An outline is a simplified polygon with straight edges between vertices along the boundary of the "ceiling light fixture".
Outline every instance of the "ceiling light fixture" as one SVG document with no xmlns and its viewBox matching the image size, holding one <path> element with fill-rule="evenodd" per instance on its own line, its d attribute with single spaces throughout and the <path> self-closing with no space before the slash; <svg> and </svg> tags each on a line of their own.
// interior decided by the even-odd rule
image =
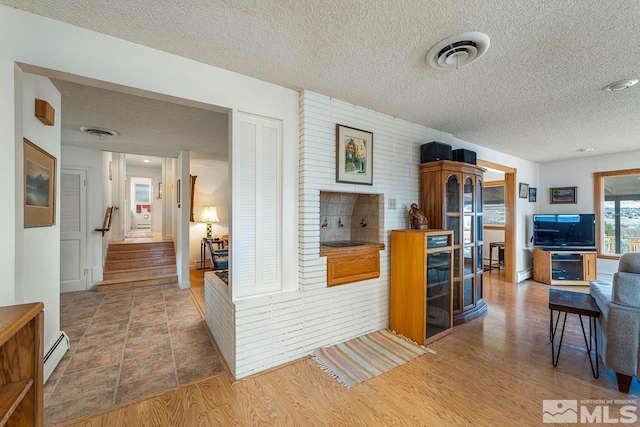
<svg viewBox="0 0 640 427">
<path fill-rule="evenodd" d="M 148 159 L 144 159 L 143 162 L 145 163 L 149 163 L 152 162 Z"/>
<path fill-rule="evenodd" d="M 637 79 L 625 79 L 627 80 L 623 80 L 613 83 L 612 83 L 606 86 L 601 90 L 605 91 L 616 92 L 625 90 L 634 85 L 640 81 Z"/>
<path fill-rule="evenodd" d="M 432 47 L 427 54 L 426 61 L 433 68 L 439 70 L 456 70 L 475 61 L 485 54 L 490 45 L 490 38 L 486 34 L 479 32 L 467 32 L 449 37 L 441 41 Z"/>
<path fill-rule="evenodd" d="M 110 129 L 94 127 L 82 126 L 80 129 L 81 131 L 91 135 L 95 135 L 100 137 L 104 136 L 109 137 L 117 137 L 118 133 L 117 132 Z"/>
</svg>

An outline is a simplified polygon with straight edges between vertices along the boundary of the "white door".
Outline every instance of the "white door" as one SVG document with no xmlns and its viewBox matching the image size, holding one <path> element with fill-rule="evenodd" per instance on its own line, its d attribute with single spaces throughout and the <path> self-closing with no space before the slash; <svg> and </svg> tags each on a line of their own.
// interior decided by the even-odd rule
<svg viewBox="0 0 640 427">
<path fill-rule="evenodd" d="M 60 227 L 61 249 L 60 258 L 61 262 L 60 275 L 62 293 L 76 291 L 87 290 L 88 273 L 86 266 L 87 227 L 86 204 L 86 171 L 78 170 L 62 169 L 60 191 L 61 196 L 60 209 Z"/>
</svg>

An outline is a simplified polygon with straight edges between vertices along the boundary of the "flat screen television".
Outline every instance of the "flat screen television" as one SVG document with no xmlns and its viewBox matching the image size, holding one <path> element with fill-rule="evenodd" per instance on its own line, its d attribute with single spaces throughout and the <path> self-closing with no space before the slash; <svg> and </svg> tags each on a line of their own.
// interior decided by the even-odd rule
<svg viewBox="0 0 640 427">
<path fill-rule="evenodd" d="M 534 246 L 559 247 L 566 247 L 564 246 L 577 247 L 592 248 L 596 246 L 595 214 L 537 214 L 533 216 L 533 240 Z"/>
</svg>

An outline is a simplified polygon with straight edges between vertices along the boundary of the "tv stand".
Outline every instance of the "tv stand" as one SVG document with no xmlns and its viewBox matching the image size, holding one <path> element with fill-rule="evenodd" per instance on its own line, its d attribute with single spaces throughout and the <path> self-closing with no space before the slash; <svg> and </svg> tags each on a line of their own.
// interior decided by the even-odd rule
<svg viewBox="0 0 640 427">
<path fill-rule="evenodd" d="M 570 251 L 565 248 L 556 250 L 544 248 L 535 248 L 533 254 L 533 280 L 551 285 L 588 285 L 591 280 L 596 280 L 597 275 L 596 268 L 596 252 L 586 250 L 574 251 Z"/>
</svg>

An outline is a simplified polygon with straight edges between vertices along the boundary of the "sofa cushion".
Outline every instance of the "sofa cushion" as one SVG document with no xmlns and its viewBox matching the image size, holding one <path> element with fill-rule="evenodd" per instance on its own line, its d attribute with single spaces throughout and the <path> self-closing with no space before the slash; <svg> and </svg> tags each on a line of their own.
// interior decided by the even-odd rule
<svg viewBox="0 0 640 427">
<path fill-rule="evenodd" d="M 608 316 L 609 306 L 611 304 L 612 292 L 612 283 L 598 280 L 590 282 L 590 292 L 602 314 L 602 317 L 606 318 Z"/>
<path fill-rule="evenodd" d="M 624 272 L 619 272 L 614 274 L 611 299 L 614 303 L 631 307 L 640 308 L 640 274 Z"/>
<path fill-rule="evenodd" d="M 640 274 L 640 253 L 626 253 L 621 256 L 619 263 L 618 270 L 620 272 Z"/>
</svg>

